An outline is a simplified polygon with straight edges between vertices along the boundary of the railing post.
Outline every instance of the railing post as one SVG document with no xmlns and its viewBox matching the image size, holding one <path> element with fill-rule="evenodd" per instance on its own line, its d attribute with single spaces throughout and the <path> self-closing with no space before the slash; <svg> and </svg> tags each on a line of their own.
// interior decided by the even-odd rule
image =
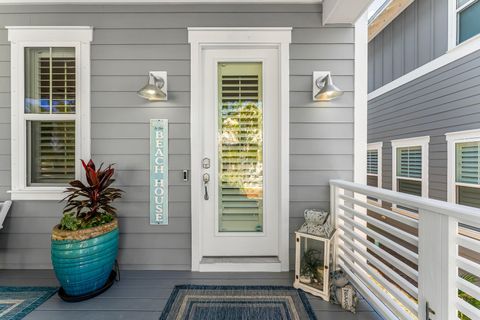
<svg viewBox="0 0 480 320">
<path fill-rule="evenodd" d="M 333 226 L 336 230 L 338 227 L 338 201 L 339 203 L 338 192 L 339 192 L 338 187 L 332 184 L 330 184 L 330 220 L 333 225 Z M 333 270 L 337 270 L 336 269 L 338 265 L 338 235 L 337 237 L 334 241 L 333 266 Z"/>
<path fill-rule="evenodd" d="M 455 303 L 457 296 L 456 280 L 458 271 L 456 265 L 458 224 L 456 220 L 448 216 L 421 209 L 419 213 L 419 243 L 418 247 L 419 253 L 418 268 L 419 273 L 418 282 L 419 297 L 418 306 L 419 306 L 418 315 L 420 320 L 432 319 L 433 320 L 452 320 L 457 318 Z M 431 310 L 426 310 L 428 306 Z"/>
<path fill-rule="evenodd" d="M 332 222 L 334 227 L 337 228 L 338 224 L 338 218 L 337 214 L 338 206 L 338 187 L 332 184 L 330 184 L 330 212 L 331 218 L 330 216 L 331 222 Z"/>
<path fill-rule="evenodd" d="M 330 220 L 336 231 L 338 228 L 338 224 L 339 220 L 338 218 L 339 212 L 340 196 L 339 198 L 340 192 L 340 188 L 330 183 Z M 338 233 L 337 236 L 334 240 L 333 247 L 333 270 L 336 270 L 338 265 Z"/>
</svg>

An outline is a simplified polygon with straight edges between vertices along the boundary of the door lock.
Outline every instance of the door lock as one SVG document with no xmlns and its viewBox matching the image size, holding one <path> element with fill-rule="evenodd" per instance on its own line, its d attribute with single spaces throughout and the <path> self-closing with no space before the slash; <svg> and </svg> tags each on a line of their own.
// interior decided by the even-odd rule
<svg viewBox="0 0 480 320">
<path fill-rule="evenodd" d="M 204 200 L 209 200 L 208 189 L 208 183 L 210 180 L 210 175 L 208 173 L 204 173 L 203 175 L 204 189 Z"/>
<path fill-rule="evenodd" d="M 209 169 L 210 167 L 210 159 L 206 157 L 202 159 L 202 168 L 205 169 Z"/>
</svg>

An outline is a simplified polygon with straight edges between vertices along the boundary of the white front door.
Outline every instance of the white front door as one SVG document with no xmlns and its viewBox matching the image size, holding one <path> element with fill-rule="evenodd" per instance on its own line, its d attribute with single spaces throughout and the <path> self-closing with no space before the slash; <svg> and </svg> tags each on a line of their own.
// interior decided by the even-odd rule
<svg viewBox="0 0 480 320">
<path fill-rule="evenodd" d="M 274 48 L 232 47 L 223 48 L 210 48 L 203 50 L 201 58 L 203 66 L 200 85 L 203 91 L 202 95 L 202 144 L 201 149 L 203 161 L 201 170 L 203 183 L 200 203 L 201 249 L 203 257 L 252 256 L 279 256 L 279 244 L 278 226 L 279 220 L 280 169 L 279 144 L 280 140 L 279 123 L 280 80 L 279 69 L 279 51 Z"/>
</svg>

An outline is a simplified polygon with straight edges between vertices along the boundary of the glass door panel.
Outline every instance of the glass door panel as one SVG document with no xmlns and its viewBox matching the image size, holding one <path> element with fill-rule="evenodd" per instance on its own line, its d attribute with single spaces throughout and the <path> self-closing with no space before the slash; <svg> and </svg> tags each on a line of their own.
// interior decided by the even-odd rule
<svg viewBox="0 0 480 320">
<path fill-rule="evenodd" d="M 263 153 L 262 62 L 218 62 L 218 130 L 219 210 L 218 224 L 219 232 L 263 232 Z"/>
</svg>

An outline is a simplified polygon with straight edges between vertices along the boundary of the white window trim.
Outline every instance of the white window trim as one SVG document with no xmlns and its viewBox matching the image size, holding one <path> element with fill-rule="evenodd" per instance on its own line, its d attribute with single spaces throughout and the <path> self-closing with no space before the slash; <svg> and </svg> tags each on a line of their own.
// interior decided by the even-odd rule
<svg viewBox="0 0 480 320">
<path fill-rule="evenodd" d="M 447 142 L 447 184 L 448 182 L 447 191 L 447 201 L 452 203 L 456 203 L 456 186 L 461 185 L 471 187 L 480 187 L 480 186 L 476 185 L 467 184 L 461 183 L 456 183 L 456 144 L 460 143 L 480 141 L 480 129 L 473 130 L 469 130 L 453 132 L 445 134 Z"/>
<path fill-rule="evenodd" d="M 448 0 L 448 49 L 452 49 L 461 44 L 457 44 L 458 38 L 458 14 L 478 0 L 470 0 L 459 8 L 457 10 L 456 4 L 456 0 Z"/>
<path fill-rule="evenodd" d="M 25 119 L 35 120 L 36 118 L 41 119 L 42 115 L 30 114 L 26 117 L 24 113 L 24 47 L 75 47 L 76 63 L 76 105 L 78 112 L 74 115 L 61 115 L 76 120 L 76 160 L 75 175 L 78 180 L 81 175 L 81 167 L 79 159 L 90 159 L 90 44 L 92 40 L 93 31 L 91 27 L 53 26 L 38 27 L 32 26 L 8 26 L 8 39 L 11 43 L 11 166 L 12 178 L 10 191 L 12 200 L 61 200 L 64 196 L 65 187 L 35 186 L 27 186 L 26 179 L 26 170 L 27 166 L 26 153 Z"/>
<path fill-rule="evenodd" d="M 429 189 L 429 148 L 430 136 L 424 136 L 420 137 L 410 138 L 405 139 L 391 140 L 392 150 L 392 190 L 397 192 L 397 149 L 404 147 L 413 147 L 420 146 L 422 151 L 422 175 L 421 179 L 405 178 L 402 177 L 402 179 L 406 179 L 420 181 L 422 182 L 422 197 L 428 197 Z M 395 203 L 393 207 L 396 207 Z"/>
<path fill-rule="evenodd" d="M 252 27 L 232 28 L 225 27 L 213 28 L 201 28 L 188 28 L 188 38 L 191 48 L 191 153 L 191 183 L 192 219 L 191 223 L 192 231 L 192 271 L 199 271 L 202 257 L 201 242 L 200 204 L 201 194 L 201 169 L 199 165 L 202 159 L 200 148 L 201 126 L 199 113 L 202 109 L 201 102 L 201 88 L 198 84 L 202 74 L 201 52 L 206 48 L 228 45 L 245 45 L 278 48 L 280 61 L 279 72 L 281 79 L 279 114 L 280 112 L 281 144 L 279 170 L 280 175 L 279 206 L 279 239 L 278 248 L 281 271 L 289 271 L 289 141 L 289 130 L 284 129 L 289 127 L 289 45 L 291 41 L 291 27 L 266 28 L 256 28 Z M 244 267 L 246 271 L 247 265 L 236 265 L 235 267 Z"/>
<path fill-rule="evenodd" d="M 367 171 L 367 176 L 372 176 L 377 177 L 377 186 L 378 188 L 382 188 L 382 183 L 383 165 L 382 154 L 383 146 L 383 142 L 376 142 L 374 143 L 369 143 L 367 146 L 367 151 L 372 150 L 376 150 L 377 152 L 377 174 L 372 174 L 368 173 L 368 168 Z M 367 201 L 373 203 L 371 204 L 376 204 L 381 205 L 382 201 L 381 199 L 377 199 L 377 200 L 371 198 L 367 198 Z M 367 181 L 368 183 L 368 178 Z"/>
<path fill-rule="evenodd" d="M 367 151 L 372 150 L 376 150 L 378 154 L 378 163 L 377 174 L 373 174 L 367 173 L 367 175 L 373 176 L 377 177 L 378 185 L 379 188 L 382 188 L 382 161 L 382 154 L 383 142 L 378 142 L 374 143 L 369 143 L 367 147 Z"/>
</svg>

